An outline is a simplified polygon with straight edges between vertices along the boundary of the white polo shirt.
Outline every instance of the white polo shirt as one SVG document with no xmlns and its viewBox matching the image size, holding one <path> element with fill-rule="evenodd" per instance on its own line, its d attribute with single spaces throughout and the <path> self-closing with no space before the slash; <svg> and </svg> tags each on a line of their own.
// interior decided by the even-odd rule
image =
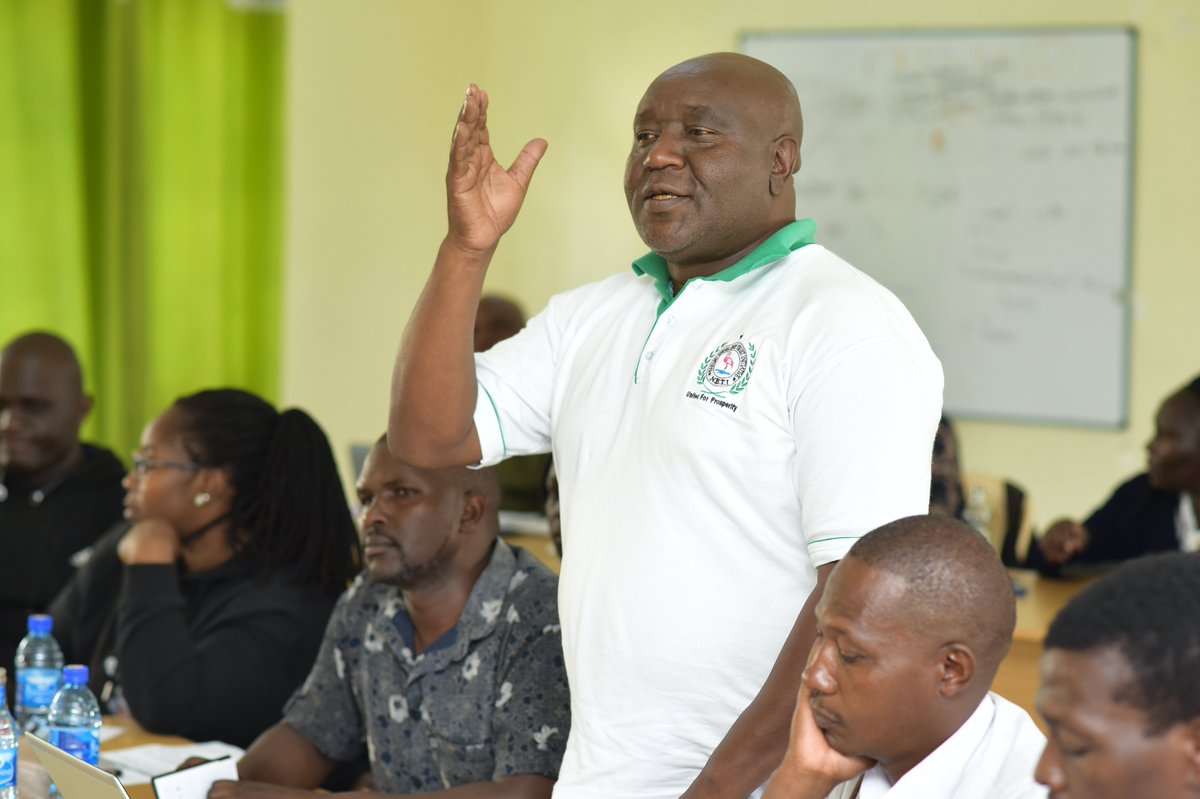
<svg viewBox="0 0 1200 799">
<path fill-rule="evenodd" d="M 553 448 L 560 489 L 564 554 L 560 584 L 560 611 L 572 704 L 572 726 L 556 798 L 679 797 L 734 721 L 760 689 L 815 582 L 815 567 L 840 559 L 858 536 L 888 521 L 928 510 L 932 442 L 941 406 L 941 367 L 907 310 L 890 292 L 810 240 L 816 225 L 805 219 L 780 230 L 741 262 L 714 277 L 690 281 L 672 298 L 665 262 L 653 254 L 635 263 L 634 274 L 619 275 L 554 297 L 519 335 L 476 357 L 480 394 L 475 416 L 485 464 Z"/>
<path fill-rule="evenodd" d="M 1037 784 L 1033 776 L 1038 761 L 1045 746 L 1045 738 L 1030 717 L 1023 709 L 995 694 L 989 693 L 972 715 L 952 736 L 892 785 L 880 767 L 873 767 L 862 776 L 857 799 L 1007 799 L 1040 799 L 1047 795 L 1047 789 Z M 854 796 L 859 778 L 838 786 L 826 799 L 848 799 Z"/>
</svg>

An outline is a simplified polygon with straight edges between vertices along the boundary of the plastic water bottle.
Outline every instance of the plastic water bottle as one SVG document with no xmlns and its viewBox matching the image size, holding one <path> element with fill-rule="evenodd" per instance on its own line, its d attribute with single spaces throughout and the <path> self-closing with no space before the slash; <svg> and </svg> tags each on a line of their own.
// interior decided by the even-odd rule
<svg viewBox="0 0 1200 799">
<path fill-rule="evenodd" d="M 987 539 L 991 541 L 991 532 L 990 528 L 992 515 L 986 489 L 980 485 L 971 486 L 963 516 L 964 521 Z"/>
<path fill-rule="evenodd" d="M 46 719 L 51 702 L 62 683 L 63 654 L 51 633 L 53 620 L 49 615 L 30 615 L 27 622 L 28 635 L 20 642 L 15 655 L 17 694 L 14 707 L 20 728 L 43 738 L 48 738 Z"/>
<path fill-rule="evenodd" d="M 17 799 L 18 756 L 18 745 L 14 720 L 8 712 L 6 691 L 7 673 L 4 668 L 0 668 L 0 799 Z"/>
<path fill-rule="evenodd" d="M 96 699 L 87 686 L 88 667 L 80 665 L 68 665 L 63 670 L 64 685 L 55 695 L 49 709 L 48 720 L 50 732 L 50 743 L 62 750 L 93 765 L 98 764 L 99 750 L 99 732 L 102 722 L 100 709 Z"/>
</svg>

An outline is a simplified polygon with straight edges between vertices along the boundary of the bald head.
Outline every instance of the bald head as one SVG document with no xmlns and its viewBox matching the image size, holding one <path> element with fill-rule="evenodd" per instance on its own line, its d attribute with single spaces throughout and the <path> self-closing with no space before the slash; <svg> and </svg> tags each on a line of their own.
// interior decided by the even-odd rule
<svg viewBox="0 0 1200 799">
<path fill-rule="evenodd" d="M 847 556 L 875 569 L 898 576 L 906 582 L 903 598 L 896 611 L 909 617 L 913 626 L 945 641 L 957 640 L 971 647 L 987 685 L 1009 649 L 1015 624 L 1015 597 L 1010 579 L 995 550 L 986 539 L 964 524 L 948 517 L 925 515 L 904 518 L 883 526 L 867 534 L 852 547 Z"/>
<path fill-rule="evenodd" d="M 83 394 L 81 367 L 74 351 L 62 338 L 48 332 L 32 332 L 14 339 L 0 353 L 0 468 L 8 474 L 20 476 L 34 485 L 43 483 L 74 463 L 80 457 L 79 430 L 91 406 L 91 400 Z"/>
<path fill-rule="evenodd" d="M 0 353 L 0 363 L 17 364 L 30 369 L 33 365 L 52 374 L 62 382 L 65 389 L 82 397 L 83 389 L 82 368 L 75 352 L 69 343 L 57 335 L 48 332 L 36 331 L 14 338 Z"/>
<path fill-rule="evenodd" d="M 689 59 L 666 70 L 656 80 L 685 76 L 709 76 L 718 78 L 742 96 L 746 114 L 753 114 L 766 133 L 773 137 L 792 136 L 798 144 L 802 141 L 803 123 L 800 102 L 794 85 L 782 72 L 767 63 L 743 54 L 730 52 L 716 52 Z M 798 155 L 792 173 L 799 169 L 800 163 Z"/>
</svg>

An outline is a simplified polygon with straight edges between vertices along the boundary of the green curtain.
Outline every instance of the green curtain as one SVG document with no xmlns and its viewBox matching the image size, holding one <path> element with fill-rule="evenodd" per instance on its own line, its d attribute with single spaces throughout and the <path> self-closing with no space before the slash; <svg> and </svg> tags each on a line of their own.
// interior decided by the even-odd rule
<svg viewBox="0 0 1200 799">
<path fill-rule="evenodd" d="M 87 266 L 82 184 L 82 155 L 80 147 L 79 54 L 74 39 L 74 13 L 70 3 L 0 0 L 0 340 L 6 341 L 14 331 L 50 325 L 81 345 L 81 357 L 91 356 L 90 276 Z"/>
<path fill-rule="evenodd" d="M 279 369 L 282 248 L 284 19 L 277 5 L 217 0 L 0 0 L 0 341 L 32 326 L 59 331 L 79 348 L 97 404 L 87 433 L 125 452 L 138 440 L 142 426 L 177 396 L 206 387 L 234 384 L 275 400 Z"/>
</svg>

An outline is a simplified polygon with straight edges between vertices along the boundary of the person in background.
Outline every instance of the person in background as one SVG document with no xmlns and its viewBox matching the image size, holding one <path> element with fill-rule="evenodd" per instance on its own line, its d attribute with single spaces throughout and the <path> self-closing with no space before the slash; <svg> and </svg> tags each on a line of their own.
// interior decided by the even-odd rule
<svg viewBox="0 0 1200 799">
<path fill-rule="evenodd" d="M 1052 575 L 1067 563 L 1093 564 L 1120 561 L 1158 552 L 1175 551 L 1193 551 L 1200 548 L 1200 441 L 1200 375 L 1165 399 L 1157 414 L 1154 435 L 1147 445 L 1148 461 L 1147 471 L 1137 475 L 1118 487 L 1110 497 L 1082 523 L 1064 518 L 1051 524 L 1030 552 L 1030 565 Z"/>
<path fill-rule="evenodd" d="M 1171 553 L 1151 556 L 1123 566 L 1087 587 L 1066 605 L 1051 624 L 1044 642 L 1037 706 L 1050 735 L 1035 774 L 1056 799 L 1186 799 L 1200 796 L 1200 555 Z"/>
<path fill-rule="evenodd" d="M 358 487 L 365 570 L 339 600 L 311 674 L 284 709 L 283 719 L 255 741 L 238 766 L 240 781 L 215 783 L 209 798 L 305 796 L 341 764 L 368 755 L 373 789 L 382 793 L 439 797 L 508 797 L 534 799 L 549 797 L 559 766 L 569 726 L 569 703 L 557 616 L 556 577 L 527 552 L 497 540 L 499 491 L 493 469 L 432 471 L 414 468 L 394 459 L 381 438 L 369 454 Z"/>
<path fill-rule="evenodd" d="M 56 633 L 68 662 L 90 663 L 93 689 L 109 713 L 130 713 L 146 730 L 199 740 L 218 739 L 244 747 L 276 720 L 283 703 L 308 672 L 335 601 L 356 572 L 357 537 L 326 436 L 313 419 L 297 408 L 279 412 L 260 397 L 238 389 L 217 389 L 184 396 L 147 425 L 126 482 L 125 522 L 98 541 L 94 555 L 51 605 Z"/>
<path fill-rule="evenodd" d="M 1002 521 L 993 520 L 991 505 L 986 489 L 978 484 L 971 486 L 972 497 L 967 497 L 959 461 L 961 450 L 953 424 L 948 416 L 942 414 L 934 440 L 929 513 L 951 517 L 970 525 L 986 527 L 989 540 L 1003 536 L 993 541 L 1005 566 L 1020 567 L 1025 565 L 1029 548 L 1028 538 L 1022 541 L 1022 530 L 1028 512 L 1024 490 L 1010 481 L 997 481 L 996 489 L 1003 494 L 1003 504 L 996 507 Z M 975 509 L 972 502 L 982 504 L 987 524 L 971 517 Z"/>
<path fill-rule="evenodd" d="M 494 345 L 515 335 L 524 328 L 526 321 L 524 310 L 513 300 L 500 295 L 491 294 L 482 296 L 477 309 L 474 326 L 474 352 L 484 352 L 490 350 Z"/>
<path fill-rule="evenodd" d="M 1005 569 L 991 546 L 967 526 L 943 516 L 908 517 L 881 527 L 859 539 L 833 571 L 817 608 L 818 634 L 805 669 L 788 751 L 764 794 L 764 799 L 881 799 L 1024 799 L 1046 795 L 1034 782 L 1033 771 L 1046 740 L 1025 711 L 988 690 L 1009 648 L 1015 624 L 1015 598 Z"/>
<path fill-rule="evenodd" d="M 31 332 L 15 338 L 0 351 L 0 664 L 9 674 L 8 696 L 15 698 L 13 658 L 17 645 L 25 635 L 28 614 L 42 612 L 75 571 L 74 561 L 85 559 L 89 547 L 122 516 L 122 464 L 109 450 L 79 441 L 80 428 L 92 407 L 92 398 L 84 392 L 83 372 L 75 352 L 65 340 L 49 332 Z"/>
<path fill-rule="evenodd" d="M 801 112 L 795 88 L 776 68 L 742 54 L 713 53 L 679 63 L 653 79 L 632 116 L 624 188 L 634 226 L 651 251 L 623 273 L 559 295 L 522 332 L 485 353 L 472 354 L 469 341 L 482 286 L 500 239 L 515 221 L 546 142 L 531 140 L 507 170 L 493 157 L 487 93 L 470 85 L 455 128 L 447 172 L 448 230 L 396 355 L 387 441 L 398 458 L 428 468 L 497 463 L 509 456 L 553 452 L 569 542 L 560 584 L 564 650 L 572 693 L 572 732 L 555 792 L 557 799 L 744 799 L 764 783 L 783 753 L 802 660 L 810 648 L 814 605 L 831 567 L 867 529 L 929 508 L 929 457 L 944 387 L 940 365 L 908 311 L 890 292 L 813 241 L 815 222 L 796 219 L 795 174 L 800 166 Z"/>
<path fill-rule="evenodd" d="M 529 455 L 510 458 L 495 466 L 502 487 L 501 509 L 509 511 L 541 511 L 545 498 L 543 480 L 549 459 L 549 455 Z M 525 327 L 525 313 L 516 302 L 503 296 L 493 294 L 483 296 L 479 302 L 474 325 L 474 352 L 479 353 L 486 352 L 497 344 L 514 336 Z"/>
<path fill-rule="evenodd" d="M 929 513 L 962 520 L 966 504 L 963 489 L 958 453 L 959 449 L 957 436 L 949 417 L 942 415 L 935 435 L 932 460 L 930 502 Z"/>
</svg>

